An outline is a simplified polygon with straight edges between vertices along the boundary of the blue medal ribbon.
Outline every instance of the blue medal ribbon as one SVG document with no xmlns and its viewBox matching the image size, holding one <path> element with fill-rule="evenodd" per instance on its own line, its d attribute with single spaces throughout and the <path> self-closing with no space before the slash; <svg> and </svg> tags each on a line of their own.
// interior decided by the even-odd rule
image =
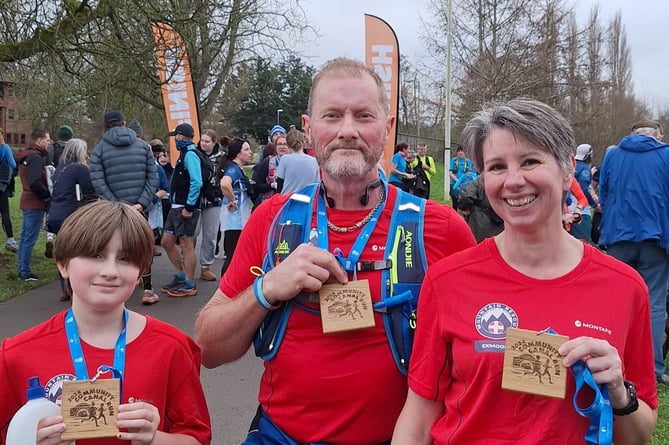
<svg viewBox="0 0 669 445">
<path fill-rule="evenodd" d="M 72 308 L 70 308 L 65 317 L 65 326 L 69 349 L 77 380 L 89 380 L 89 377 L 80 338 Z M 123 310 L 123 327 L 117 339 L 114 350 L 114 355 L 113 366 L 103 365 L 99 367 L 96 375 L 93 379 L 94 382 L 102 373 L 112 372 L 113 377 L 120 379 L 120 393 L 122 402 L 122 391 L 125 361 L 126 345 L 126 330 L 129 314 L 125 307 Z"/>
<path fill-rule="evenodd" d="M 573 404 L 576 411 L 580 415 L 590 419 L 590 423 L 585 435 L 585 442 L 589 445 L 611 445 L 613 437 L 613 412 L 608 391 L 605 385 L 598 385 L 587 366 L 582 360 L 579 360 L 570 367 L 575 380 L 576 388 L 573 398 Z M 594 400 L 588 407 L 582 408 L 578 405 L 578 395 L 584 387 L 590 387 L 594 393 Z M 550 334 L 556 335 L 558 333 L 550 328 L 545 331 Z"/>
<path fill-rule="evenodd" d="M 384 206 L 382 204 L 374 213 L 371 218 L 363 227 L 352 247 L 349 254 L 346 258 L 340 248 L 336 248 L 333 253 L 339 262 L 346 271 L 355 275 L 356 269 L 355 267 L 363 251 L 375 228 Z M 328 222 L 323 187 L 321 187 L 318 194 L 317 217 L 318 247 L 329 252 L 328 230 L 327 223 Z M 386 199 L 388 195 L 387 184 L 382 177 L 382 181 Z"/>
</svg>

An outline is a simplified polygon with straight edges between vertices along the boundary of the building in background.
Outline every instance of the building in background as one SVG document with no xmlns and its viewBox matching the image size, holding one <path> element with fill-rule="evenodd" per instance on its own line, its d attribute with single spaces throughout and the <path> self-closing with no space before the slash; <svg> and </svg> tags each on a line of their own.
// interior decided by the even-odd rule
<svg viewBox="0 0 669 445">
<path fill-rule="evenodd" d="M 20 94 L 15 90 L 10 82 L 0 81 L 0 127 L 4 128 L 5 140 L 11 146 L 17 146 L 21 147 L 27 145 L 31 129 L 31 121 L 26 111 L 22 106 Z"/>
</svg>

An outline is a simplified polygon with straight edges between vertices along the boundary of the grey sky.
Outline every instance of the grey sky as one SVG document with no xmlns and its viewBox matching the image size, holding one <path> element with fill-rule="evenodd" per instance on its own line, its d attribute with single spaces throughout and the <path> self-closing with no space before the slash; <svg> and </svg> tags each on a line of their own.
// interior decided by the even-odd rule
<svg viewBox="0 0 669 445">
<path fill-rule="evenodd" d="M 337 0 L 333 1 L 310 0 L 304 4 L 309 17 L 322 36 L 312 44 L 303 46 L 305 54 L 315 66 L 337 56 L 346 56 L 364 60 L 364 13 L 376 15 L 390 24 L 397 34 L 401 54 L 407 56 L 413 64 L 418 56 L 426 51 L 420 39 L 421 17 L 427 16 L 427 0 Z M 607 24 L 617 10 L 621 10 L 632 58 L 633 82 L 637 97 L 655 109 L 669 108 L 669 92 L 666 70 L 669 66 L 669 46 L 664 37 L 669 15 L 669 0 L 577 0 L 577 14 L 581 25 L 585 22 L 593 5 L 600 3 L 601 23 Z"/>
</svg>

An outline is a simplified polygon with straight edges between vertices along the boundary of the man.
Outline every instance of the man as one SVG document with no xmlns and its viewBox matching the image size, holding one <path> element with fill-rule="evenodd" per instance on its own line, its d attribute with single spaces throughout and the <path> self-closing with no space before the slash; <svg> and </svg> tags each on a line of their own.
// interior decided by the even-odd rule
<svg viewBox="0 0 669 445">
<path fill-rule="evenodd" d="M 302 132 L 296 129 L 291 129 L 288 133 L 286 140 L 288 147 L 293 151 L 281 157 L 281 161 L 276 173 L 277 183 L 277 192 L 287 194 L 298 191 L 307 185 L 320 181 L 320 170 L 317 162 L 315 158 L 304 153 L 303 149 L 304 145 L 304 136 Z"/>
<path fill-rule="evenodd" d="M 587 200 L 587 205 L 582 208 L 576 208 L 580 216 L 580 222 L 570 224 L 569 232 L 576 238 L 586 242 L 591 243 L 592 221 L 592 212 L 599 207 L 598 199 L 592 189 L 592 174 L 590 165 L 592 160 L 592 146 L 589 144 L 580 144 L 576 149 L 576 165 L 574 173 L 574 178 L 578 183 Z"/>
<path fill-rule="evenodd" d="M 669 201 L 669 145 L 662 143 L 663 134 L 659 123 L 646 118 L 634 124 L 631 135 L 624 137 L 616 148 L 607 152 L 600 170 L 599 186 L 602 211 L 601 233 L 599 243 L 605 246 L 608 253 L 635 268 L 644 279 L 649 291 L 655 370 L 658 383 L 669 385 L 662 348 L 666 317 L 667 287 L 669 280 L 669 213 L 666 206 Z"/>
<path fill-rule="evenodd" d="M 380 313 L 373 313 L 374 327 L 324 335 L 315 295 L 327 281 L 331 293 L 350 280 L 357 290 L 368 279 L 372 302 L 379 302 L 381 295 L 381 275 L 388 272 L 386 244 L 396 199 L 406 195 L 383 182 L 377 166 L 395 119 L 389 115 L 383 83 L 377 74 L 359 62 L 341 58 L 327 63 L 314 78 L 308 106 L 309 115 L 302 115 L 302 125 L 311 142 L 322 173 L 322 185 L 301 216 L 311 220 L 312 211 L 319 209 L 309 234 L 313 243 L 301 243 L 254 283 L 253 266 L 262 265 L 272 222 L 284 203 L 303 201 L 279 194 L 254 211 L 242 232 L 233 262 L 221 281 L 220 288 L 201 312 L 196 322 L 196 339 L 202 349 L 203 364 L 210 368 L 235 360 L 246 353 L 258 328 L 270 309 L 285 305 L 292 307 L 276 357 L 266 362 L 259 395 L 260 407 L 245 443 L 289 443 L 287 437 L 299 443 L 374 444 L 389 443 L 394 424 L 407 394 L 407 380 L 395 364 Z M 449 208 L 409 197 L 424 206 L 424 243 L 428 265 L 454 252 L 473 245 L 474 240 L 464 221 Z M 357 306 L 337 306 L 355 319 Z M 292 232 L 296 225 L 287 223 L 280 228 Z M 378 210 L 378 220 L 371 218 Z"/>
<path fill-rule="evenodd" d="M 189 123 L 181 123 L 169 135 L 175 137 L 177 149 L 181 152 L 175 166 L 170 185 L 171 206 L 163 232 L 162 244 L 176 272 L 171 281 L 161 289 L 171 297 L 187 297 L 197 295 L 197 291 L 194 280 L 196 261 L 194 242 L 195 231 L 200 217 L 201 193 L 203 184 L 200 160 L 196 152 L 197 148 L 193 142 L 194 130 Z M 178 238 L 180 251 L 176 244 Z"/>
<path fill-rule="evenodd" d="M 53 167 L 57 167 L 61 156 L 65 146 L 66 142 L 73 138 L 73 130 L 70 126 L 66 125 L 61 125 L 57 131 L 57 141 L 49 145 L 47 149 L 48 154 L 47 161 L 47 165 L 52 165 Z"/>
<path fill-rule="evenodd" d="M 104 114 L 104 126 L 105 132 L 101 140 L 93 149 L 89 164 L 92 183 L 98 195 L 103 199 L 128 203 L 147 218 L 159 188 L 159 179 L 153 154 L 148 144 L 140 138 L 134 130 L 126 126 L 125 118 L 119 111 L 111 110 Z M 152 288 L 151 269 L 142 278 L 143 293 L 142 304 L 152 304 L 158 302 L 159 298 Z"/>
<path fill-rule="evenodd" d="M 427 155 L 427 143 L 419 143 L 417 146 L 417 155 L 411 165 L 417 178 L 417 183 L 424 180 L 425 184 L 425 188 L 420 187 L 420 184 L 417 185 L 415 192 L 416 195 L 429 200 L 431 188 L 431 178 L 437 173 L 436 166 L 433 158 Z"/>
<path fill-rule="evenodd" d="M 47 154 L 47 148 L 51 142 L 49 133 L 41 128 L 34 128 L 31 133 L 31 141 L 28 147 L 17 154 L 16 159 L 19 166 L 19 174 L 22 185 L 22 193 L 20 199 L 20 207 L 23 215 L 21 235 L 18 252 L 18 278 L 24 281 L 35 281 L 39 279 L 31 270 L 31 258 L 33 249 L 38 237 L 51 196 L 48 188 L 46 176 L 45 161 Z"/>
<path fill-rule="evenodd" d="M 211 266 L 214 262 L 215 258 L 215 252 L 219 237 L 219 231 L 221 208 L 221 198 L 211 201 L 203 197 L 200 217 L 200 221 L 196 228 L 195 239 L 199 236 L 201 228 L 202 234 L 199 259 L 201 268 L 200 275 L 200 279 L 207 281 L 214 281 L 218 278 L 215 273 L 211 271 Z M 198 149 L 210 159 L 214 166 L 218 166 L 220 158 L 223 154 L 217 141 L 217 136 L 215 130 L 211 129 L 205 129 L 202 132 L 198 146 Z"/>
<path fill-rule="evenodd" d="M 57 131 L 57 141 L 49 145 L 47 149 L 47 159 L 46 163 L 47 179 L 47 183 L 51 192 L 53 187 L 52 180 L 52 176 L 55 170 L 58 165 L 65 146 L 66 142 L 73 138 L 73 131 L 71 127 L 67 125 L 61 125 Z M 53 233 L 47 231 L 46 237 L 47 241 L 45 245 L 45 249 L 44 256 L 48 258 L 52 258 L 54 245 L 53 241 L 55 236 Z"/>
<path fill-rule="evenodd" d="M 465 152 L 463 147 L 459 144 L 458 144 L 456 152 L 456 157 L 451 159 L 449 168 L 450 186 L 450 194 L 453 208 L 458 209 L 457 194 L 454 190 L 454 187 L 457 181 L 467 173 L 472 171 L 473 169 L 471 160 L 465 157 Z"/>
</svg>

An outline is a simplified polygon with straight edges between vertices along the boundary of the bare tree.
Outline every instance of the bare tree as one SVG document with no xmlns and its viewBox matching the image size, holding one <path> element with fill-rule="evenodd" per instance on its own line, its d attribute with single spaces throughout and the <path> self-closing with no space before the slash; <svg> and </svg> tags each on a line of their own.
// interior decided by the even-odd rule
<svg viewBox="0 0 669 445">
<path fill-rule="evenodd" d="M 115 107 L 125 110 L 129 115 L 140 116 L 162 123 L 162 106 L 151 28 L 153 22 L 167 23 L 182 35 L 188 52 L 195 90 L 199 102 L 201 119 L 210 120 L 221 101 L 225 84 L 239 64 L 258 57 L 272 58 L 279 54 L 294 55 L 293 45 L 314 32 L 298 0 L 195 0 L 191 2 L 176 0 L 81 0 L 66 0 L 62 3 L 52 0 L 27 3 L 21 0 L 4 0 L 0 13 L 0 60 L 6 63 L 3 77 L 16 83 L 27 91 L 42 91 L 41 110 L 51 116 L 52 111 L 57 111 L 56 119 L 68 114 L 86 115 L 95 120 L 104 108 Z"/>
</svg>

